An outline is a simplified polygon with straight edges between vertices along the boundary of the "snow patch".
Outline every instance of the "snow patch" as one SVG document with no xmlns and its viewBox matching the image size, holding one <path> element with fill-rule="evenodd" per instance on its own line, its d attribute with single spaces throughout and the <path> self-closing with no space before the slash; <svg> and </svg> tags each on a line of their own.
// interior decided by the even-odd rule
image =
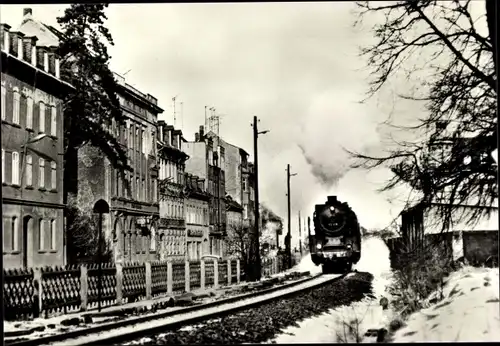
<svg viewBox="0 0 500 346">
<path fill-rule="evenodd" d="M 394 341 L 403 343 L 408 342 L 443 341 L 453 342 L 476 341 L 500 341 L 500 319 L 499 286 L 499 269 L 465 267 L 459 271 L 451 274 L 443 290 L 444 299 L 410 316 L 405 327 L 396 332 L 394 336 Z M 429 301 L 435 296 L 441 294 L 435 293 L 429 297 Z"/>
</svg>

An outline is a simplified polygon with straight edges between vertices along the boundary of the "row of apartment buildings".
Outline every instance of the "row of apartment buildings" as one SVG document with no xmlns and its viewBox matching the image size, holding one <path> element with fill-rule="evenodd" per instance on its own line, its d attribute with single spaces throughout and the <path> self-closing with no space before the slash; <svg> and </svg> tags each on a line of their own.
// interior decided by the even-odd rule
<svg viewBox="0 0 500 346">
<path fill-rule="evenodd" d="M 88 145 L 79 149 L 70 179 L 64 179 L 64 139 L 62 98 L 73 87 L 60 78 L 59 61 L 56 51 L 59 42 L 57 30 L 36 20 L 31 9 L 25 9 L 23 20 L 18 29 L 14 30 L 7 24 L 1 24 L 1 52 L 2 176 L 3 256 L 5 268 L 68 264 L 71 260 L 71 245 L 67 242 L 65 210 L 68 201 L 64 201 L 63 184 L 71 185 L 72 200 L 81 210 L 91 210 L 96 201 L 104 199 L 110 207 L 110 213 L 103 216 L 103 231 L 111 247 L 115 261 L 163 260 L 171 258 L 196 260 L 207 254 L 224 257 L 225 251 L 224 240 L 233 227 L 248 227 L 253 224 L 253 166 L 244 150 L 225 142 L 217 135 L 201 126 L 193 141 L 187 141 L 181 130 L 157 119 L 163 111 L 155 97 L 140 91 L 125 82 L 124 77 L 114 74 L 119 86 L 118 97 L 127 122 L 125 126 L 111 125 L 114 134 L 128 154 L 132 171 L 123 173 L 115 169 L 99 149 Z"/>
</svg>

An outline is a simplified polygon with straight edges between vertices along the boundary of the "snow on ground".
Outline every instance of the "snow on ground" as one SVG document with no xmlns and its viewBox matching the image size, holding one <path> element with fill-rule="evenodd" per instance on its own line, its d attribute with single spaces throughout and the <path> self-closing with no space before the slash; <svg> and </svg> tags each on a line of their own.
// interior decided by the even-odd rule
<svg viewBox="0 0 500 346">
<path fill-rule="evenodd" d="M 475 341 L 489 342 L 494 341 L 500 341 L 500 314 L 499 291 L 499 269 L 465 267 L 459 271 L 452 274 L 445 286 L 443 293 L 445 298 L 441 301 L 412 315 L 408 320 L 406 326 L 394 334 L 394 341 L 403 343 L 407 342 L 444 341 L 452 342 Z"/>
<path fill-rule="evenodd" d="M 359 320 L 357 334 L 363 336 L 367 329 L 383 327 L 391 316 L 386 315 L 379 303 L 380 298 L 385 295 L 385 288 L 390 280 L 390 270 L 389 251 L 382 239 L 374 237 L 367 237 L 362 240 L 362 257 L 354 269 L 369 272 L 374 275 L 374 298 L 367 297 L 361 301 L 350 305 L 333 309 L 326 313 L 300 322 L 298 327 L 290 327 L 272 341 L 279 343 L 331 343 L 344 341 L 357 342 L 351 338 L 347 328 L 343 328 L 343 322 L 348 323 L 355 319 Z M 310 270 L 317 268 L 321 271 L 321 267 L 314 267 L 309 255 L 300 262 L 298 267 Z"/>
</svg>

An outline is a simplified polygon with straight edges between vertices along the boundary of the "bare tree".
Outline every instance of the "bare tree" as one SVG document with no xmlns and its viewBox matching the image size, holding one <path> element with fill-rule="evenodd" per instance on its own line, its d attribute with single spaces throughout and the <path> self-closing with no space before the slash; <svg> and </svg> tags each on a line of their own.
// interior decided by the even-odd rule
<svg viewBox="0 0 500 346">
<path fill-rule="evenodd" d="M 471 0 L 465 1 L 406 0 L 394 2 L 358 2 L 360 21 L 369 14 L 382 14 L 384 19 L 372 27 L 376 42 L 372 45 L 362 48 L 361 55 L 368 58 L 368 65 L 372 70 L 368 97 L 378 93 L 386 83 L 400 73 L 404 73 L 409 83 L 417 86 L 407 93 L 397 95 L 404 99 L 424 102 L 428 113 L 413 126 L 403 126 L 388 120 L 386 124 L 421 135 L 410 141 L 393 141 L 395 146 L 379 157 L 357 152 L 350 152 L 357 162 L 352 167 L 370 169 L 387 165 L 394 175 L 380 190 L 390 190 L 400 185 L 410 186 L 414 193 L 408 203 L 417 204 L 438 203 L 435 210 L 444 230 L 448 228 L 452 220 L 462 220 L 472 223 L 481 216 L 491 212 L 491 207 L 498 196 L 497 187 L 497 167 L 490 154 L 497 148 L 497 119 L 496 115 L 497 85 L 495 60 L 496 33 L 490 30 L 489 34 L 483 34 L 477 24 L 484 16 L 477 18 L 473 15 Z M 463 205 L 481 207 L 479 208 L 455 208 Z M 408 63 L 413 59 L 418 56 L 418 61 L 414 64 Z"/>
</svg>

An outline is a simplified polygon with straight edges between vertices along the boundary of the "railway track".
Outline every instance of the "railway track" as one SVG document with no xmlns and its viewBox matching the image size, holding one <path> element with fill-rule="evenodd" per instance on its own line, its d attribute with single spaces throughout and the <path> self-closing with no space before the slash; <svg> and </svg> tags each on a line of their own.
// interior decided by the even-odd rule
<svg viewBox="0 0 500 346">
<path fill-rule="evenodd" d="M 60 345 L 91 345 L 114 344 L 135 339 L 143 336 L 174 329 L 249 309 L 265 304 L 273 300 L 285 298 L 313 288 L 319 287 L 344 277 L 346 275 L 326 275 L 320 274 L 308 278 L 256 292 L 235 296 L 212 302 L 171 311 L 159 312 L 155 314 L 130 318 L 125 320 L 102 324 L 88 328 L 39 338 L 9 343 L 9 346 Z"/>
</svg>

